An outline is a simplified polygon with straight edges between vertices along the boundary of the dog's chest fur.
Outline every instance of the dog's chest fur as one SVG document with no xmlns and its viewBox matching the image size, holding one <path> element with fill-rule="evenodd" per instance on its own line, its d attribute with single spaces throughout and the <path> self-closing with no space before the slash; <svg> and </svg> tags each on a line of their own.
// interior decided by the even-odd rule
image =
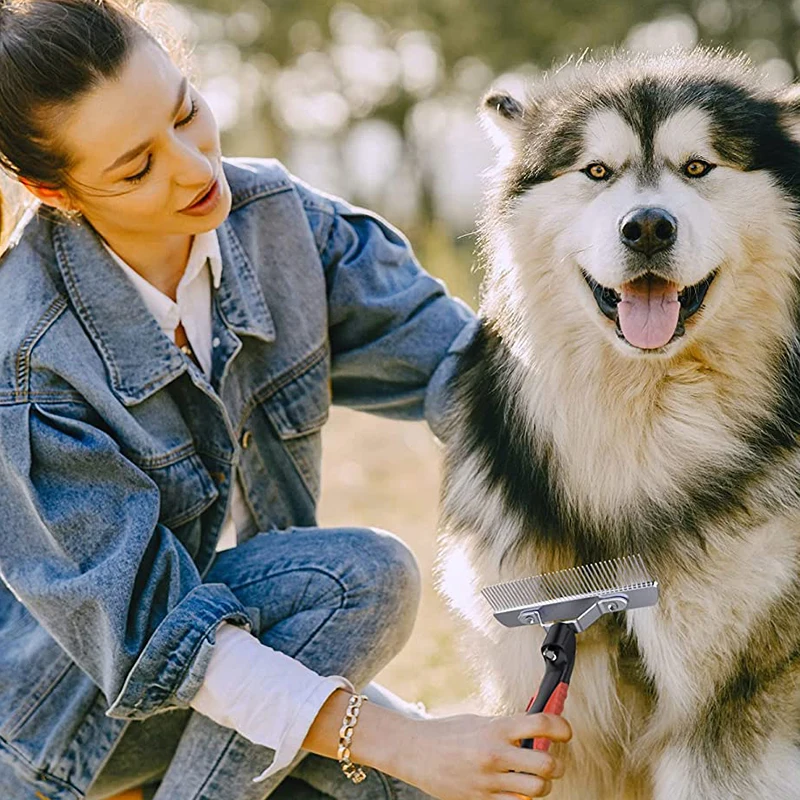
<svg viewBox="0 0 800 800">
<path fill-rule="evenodd" d="M 562 800 L 651 800 L 667 796 L 654 793 L 653 778 L 676 744 L 700 737 L 718 696 L 735 679 L 741 654 L 752 647 L 754 630 L 766 649 L 772 646 L 774 629 L 758 636 L 771 607 L 796 582 L 800 517 L 777 519 L 742 538 L 736 547 L 711 548 L 706 559 L 696 563 L 696 573 L 677 572 L 662 582 L 659 606 L 628 613 L 624 619 L 606 619 L 579 636 L 576 666 L 565 711 L 575 735 L 566 752 L 570 766 L 566 778 L 555 786 L 553 797 Z M 459 597 L 460 580 L 444 581 L 451 588 L 450 601 L 470 618 L 480 635 L 471 640 L 471 652 L 483 678 L 487 706 L 497 713 L 517 713 L 524 709 L 541 679 L 543 667 L 539 650 L 544 633 L 538 628 L 506 629 L 497 623 L 469 590 Z M 448 561 L 464 577 L 464 564 L 472 564 L 471 584 L 473 588 L 552 568 L 552 562 L 530 558 L 498 568 L 497 552 L 468 552 L 474 544 L 450 539 L 443 559 L 445 579 Z M 752 723 L 733 706 L 714 709 L 722 727 L 731 725 L 735 731 L 721 734 L 736 748 L 738 726 Z M 787 696 L 787 721 L 797 717 L 797 701 Z"/>
<path fill-rule="evenodd" d="M 486 380 L 486 350 L 474 364 L 483 378 L 470 385 L 469 361 L 465 372 L 474 421 L 456 430 L 450 444 L 445 491 L 442 581 L 449 600 L 480 631 L 479 660 L 491 706 L 508 713 L 523 709 L 541 677 L 540 629 L 505 629 L 493 620 L 475 590 L 481 586 L 636 552 L 645 555 L 661 585 L 660 605 L 600 623 L 579 637 L 577 664 L 566 711 L 576 733 L 568 753 L 580 767 L 559 784 L 555 797 L 653 798 L 653 778 L 667 751 L 699 730 L 731 727 L 737 704 L 718 701 L 738 681 L 760 681 L 744 667 L 772 610 L 797 594 L 800 523 L 791 473 L 798 474 L 793 452 L 781 452 L 765 467 L 737 431 L 719 384 L 685 375 L 672 376 L 673 386 L 649 387 L 650 394 L 605 398 L 584 371 L 582 392 L 564 388 L 574 404 L 561 407 L 547 391 L 516 376 L 505 376 L 505 386 Z M 721 750 L 735 749 L 736 732 L 716 732 Z M 772 626 L 762 640 L 767 648 L 780 633 Z M 477 415 L 493 445 L 481 443 Z M 765 403 L 765 394 L 752 391 L 748 403 Z M 513 398 L 525 397 L 528 406 L 521 410 Z M 794 701 L 788 703 L 787 720 L 796 710 Z"/>
</svg>

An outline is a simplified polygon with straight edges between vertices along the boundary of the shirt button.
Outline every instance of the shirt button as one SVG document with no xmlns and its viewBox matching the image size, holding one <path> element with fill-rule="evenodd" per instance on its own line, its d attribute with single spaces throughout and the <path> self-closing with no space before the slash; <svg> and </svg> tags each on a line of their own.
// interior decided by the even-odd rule
<svg viewBox="0 0 800 800">
<path fill-rule="evenodd" d="M 220 341 L 219 337 L 214 337 L 212 341 L 212 348 L 216 348 L 220 345 Z"/>
<path fill-rule="evenodd" d="M 252 438 L 252 434 L 250 430 L 245 430 L 242 435 L 241 440 L 241 445 L 243 449 L 247 450 L 250 446 Z"/>
</svg>

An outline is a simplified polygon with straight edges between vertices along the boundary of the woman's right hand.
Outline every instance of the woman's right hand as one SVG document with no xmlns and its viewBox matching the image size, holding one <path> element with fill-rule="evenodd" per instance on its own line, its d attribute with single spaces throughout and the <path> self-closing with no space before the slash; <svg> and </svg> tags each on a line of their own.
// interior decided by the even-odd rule
<svg viewBox="0 0 800 800">
<path fill-rule="evenodd" d="M 484 717 L 469 715 L 423 720 L 406 720 L 394 738 L 396 758 L 383 769 L 440 800 L 518 800 L 522 798 L 542 797 L 550 793 L 552 780 L 563 776 L 563 762 L 549 753 L 520 748 L 520 740 L 542 737 L 561 742 L 569 741 L 572 734 L 569 724 L 561 717 L 548 714 L 521 714 L 509 717 Z"/>
<path fill-rule="evenodd" d="M 522 714 L 506 717 L 487 717 L 466 715 L 437 718 L 413 718 L 373 703 L 365 703 L 361 708 L 351 747 L 353 762 L 376 768 L 418 788 L 439 800 L 513 800 L 546 796 L 550 791 L 552 780 L 562 776 L 564 767 L 560 760 L 547 753 L 520 748 L 523 739 L 544 738 L 559 742 L 568 742 L 572 734 L 569 724 L 561 717 L 549 714 Z M 303 744 L 303 749 L 331 758 L 337 755 L 339 730 L 348 704 L 349 692 L 337 689 L 322 707 Z"/>
</svg>

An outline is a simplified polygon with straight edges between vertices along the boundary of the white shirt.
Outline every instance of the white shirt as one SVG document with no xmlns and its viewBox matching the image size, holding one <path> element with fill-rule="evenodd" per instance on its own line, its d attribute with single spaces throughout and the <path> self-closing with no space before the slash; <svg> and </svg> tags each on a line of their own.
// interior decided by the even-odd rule
<svg viewBox="0 0 800 800">
<path fill-rule="evenodd" d="M 220 724 L 233 729 L 253 742 L 276 750 L 273 763 L 257 780 L 263 780 L 291 763 L 299 750 L 311 725 L 328 697 L 338 688 L 354 689 L 347 680 L 339 676 L 324 678 L 293 659 L 264 645 L 242 628 L 223 622 L 217 629 L 216 642 L 203 683 L 191 703 L 191 707 Z M 216 230 L 195 235 L 187 265 L 177 288 L 175 301 L 148 282 L 106 245 L 107 250 L 136 288 L 166 336 L 174 343 L 176 329 L 182 324 L 190 346 L 207 379 L 211 373 L 213 343 L 211 320 L 212 288 L 219 289 L 222 272 L 222 262 Z M 235 547 L 239 536 L 245 538 L 257 528 L 246 501 L 238 472 L 230 503 L 222 528 L 217 551 Z"/>
</svg>

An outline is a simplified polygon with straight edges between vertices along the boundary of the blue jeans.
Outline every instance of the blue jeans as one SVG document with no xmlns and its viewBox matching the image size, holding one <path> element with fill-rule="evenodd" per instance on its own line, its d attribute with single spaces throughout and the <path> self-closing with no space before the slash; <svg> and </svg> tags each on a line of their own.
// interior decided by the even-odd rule
<svg viewBox="0 0 800 800">
<path fill-rule="evenodd" d="M 402 542 L 390 534 L 374 530 L 308 528 L 259 534 L 235 548 L 218 554 L 205 580 L 226 584 L 246 607 L 258 609 L 260 641 L 293 657 L 322 675 L 341 674 L 361 688 L 398 653 L 410 635 L 419 601 L 419 572 L 414 558 Z M 154 800 L 299 800 L 384 800 L 420 800 L 429 796 L 397 780 L 370 769 L 368 779 L 357 786 L 345 779 L 335 761 L 312 755 L 300 754 L 292 767 L 259 784 L 251 780 L 270 765 L 274 753 L 192 711 L 177 711 L 132 723 L 87 795 L 90 800 L 102 800 L 126 788 L 152 783 Z M 414 713 L 414 709 L 379 687 L 369 686 L 366 691 L 374 701 Z"/>
</svg>

